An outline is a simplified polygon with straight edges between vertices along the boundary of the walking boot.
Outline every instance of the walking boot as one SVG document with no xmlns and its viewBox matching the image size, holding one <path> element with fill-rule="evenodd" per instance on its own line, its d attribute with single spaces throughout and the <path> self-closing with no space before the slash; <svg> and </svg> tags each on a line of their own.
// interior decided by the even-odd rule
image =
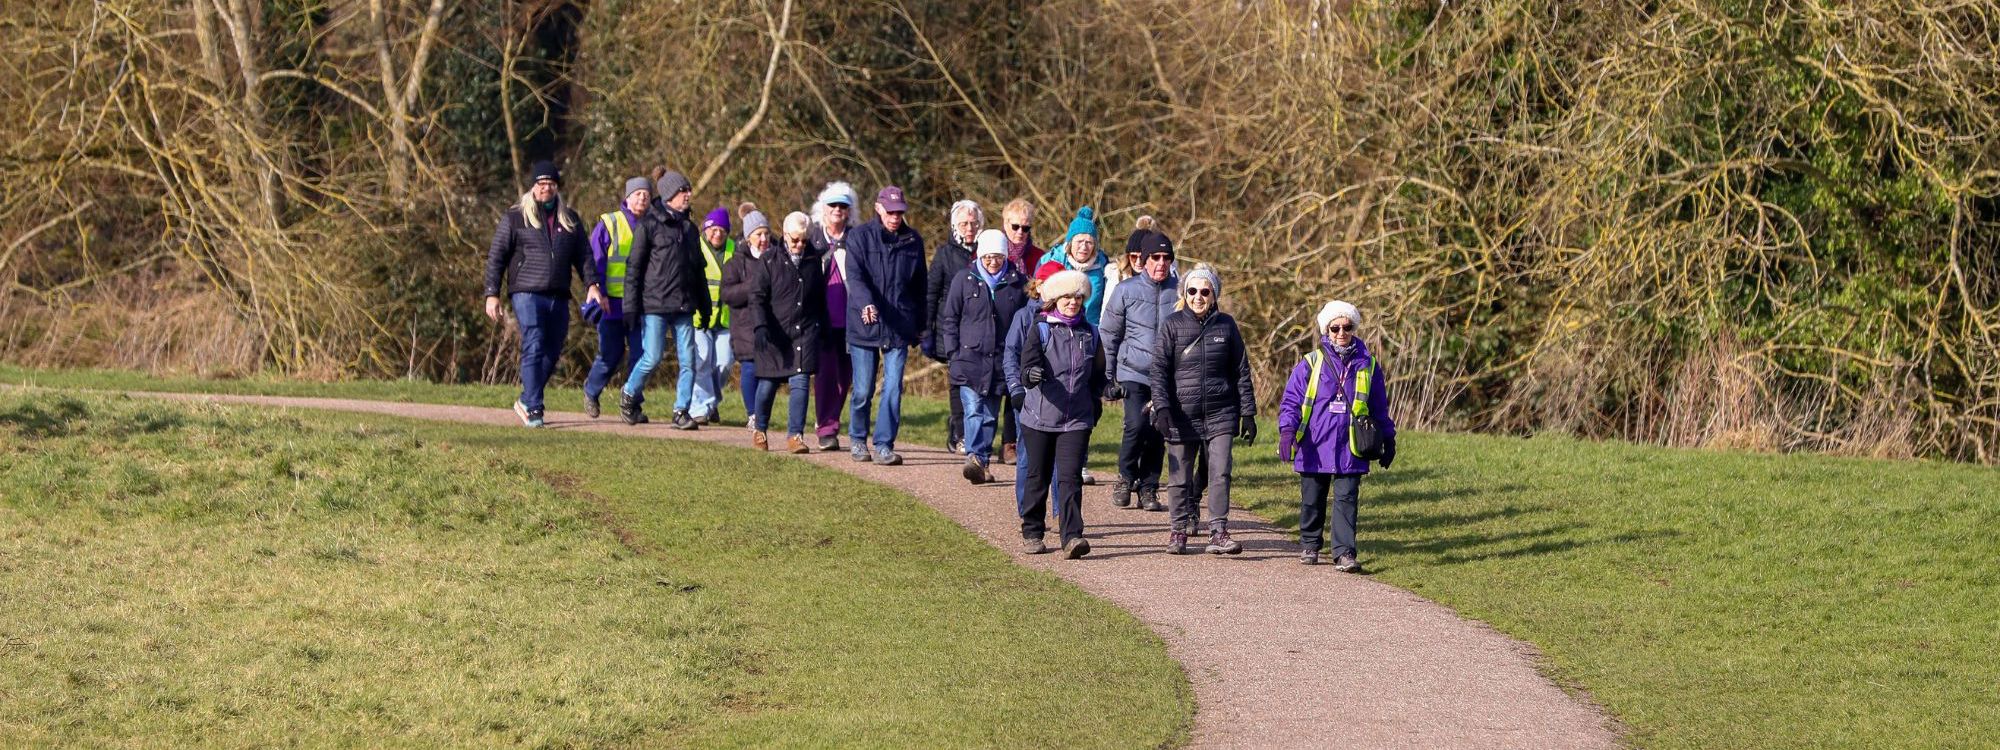
<svg viewBox="0 0 2000 750">
<path fill-rule="evenodd" d="M 677 430 L 690 431 L 699 429 L 699 424 L 691 417 L 685 409 L 675 411 L 672 424 L 673 428 Z"/>
<path fill-rule="evenodd" d="M 619 393 L 619 408 L 621 417 L 629 425 L 637 425 L 645 422 L 640 401 L 621 389 Z"/>
<path fill-rule="evenodd" d="M 966 480 L 972 484 L 982 484 L 990 481 L 990 477 L 987 473 L 985 467 L 979 463 L 977 457 L 967 455 L 962 470 L 962 474 Z"/>
<path fill-rule="evenodd" d="M 806 454 L 810 452 L 803 435 L 797 434 L 793 434 L 787 438 L 787 449 L 790 454 Z"/>
<path fill-rule="evenodd" d="M 1158 501 L 1158 485 L 1149 483 L 1141 486 L 1139 490 L 1137 507 L 1145 511 L 1162 512 L 1166 510 L 1165 506 Z"/>
<path fill-rule="evenodd" d="M 1126 508 L 1130 506 L 1132 501 L 1131 494 L 1131 488 L 1125 479 L 1121 476 L 1114 484 L 1112 494 L 1112 501 L 1115 507 Z"/>
<path fill-rule="evenodd" d="M 1186 554 L 1189 535 L 1186 526 L 1177 524 L 1171 529 L 1167 553 L 1175 555 Z"/>
<path fill-rule="evenodd" d="M 754 447 L 762 451 L 769 451 L 769 443 L 767 433 L 761 430 L 757 430 L 752 432 L 752 442 Z"/>
<path fill-rule="evenodd" d="M 1242 550 L 1242 546 L 1232 539 L 1227 528 L 1227 521 L 1218 519 L 1210 522 L 1210 538 L 1205 550 L 1208 554 L 1239 554 Z"/>
<path fill-rule="evenodd" d="M 601 407 L 599 397 L 587 395 L 585 399 L 584 412 L 587 417 L 591 419 L 598 419 L 601 415 Z"/>
</svg>

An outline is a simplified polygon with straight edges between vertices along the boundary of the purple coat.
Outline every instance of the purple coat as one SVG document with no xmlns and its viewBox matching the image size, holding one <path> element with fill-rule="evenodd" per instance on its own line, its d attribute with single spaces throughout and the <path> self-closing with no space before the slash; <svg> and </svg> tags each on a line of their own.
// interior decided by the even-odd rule
<svg viewBox="0 0 2000 750">
<path fill-rule="evenodd" d="M 1299 473 L 1367 474 L 1369 462 L 1354 456 L 1349 447 L 1349 415 L 1344 405 L 1351 402 L 1359 372 L 1372 357 L 1366 344 L 1356 338 L 1356 353 L 1344 361 L 1334 354 L 1330 342 L 1322 336 L 1319 344 L 1325 358 L 1316 400 L 1303 439 L 1294 444 L 1311 370 L 1310 364 L 1303 359 L 1295 366 L 1288 380 L 1278 411 L 1279 453 L 1281 459 L 1289 449 L 1294 451 L 1293 468 Z M 1390 413 L 1388 395 L 1383 371 L 1379 365 L 1375 369 L 1370 387 L 1369 410 L 1380 426 L 1385 440 L 1394 440 L 1395 424 Z M 1343 403 L 1343 408 L 1334 408 L 1335 401 Z"/>
</svg>

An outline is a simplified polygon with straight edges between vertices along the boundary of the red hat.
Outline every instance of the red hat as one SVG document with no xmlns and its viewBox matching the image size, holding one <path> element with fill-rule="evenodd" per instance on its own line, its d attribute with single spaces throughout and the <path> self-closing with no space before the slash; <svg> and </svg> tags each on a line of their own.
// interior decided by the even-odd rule
<svg viewBox="0 0 2000 750">
<path fill-rule="evenodd" d="M 1057 261 L 1049 261 L 1042 264 L 1036 271 L 1034 275 L 1035 280 L 1040 281 L 1045 281 L 1055 274 L 1065 270 L 1063 266 Z"/>
</svg>

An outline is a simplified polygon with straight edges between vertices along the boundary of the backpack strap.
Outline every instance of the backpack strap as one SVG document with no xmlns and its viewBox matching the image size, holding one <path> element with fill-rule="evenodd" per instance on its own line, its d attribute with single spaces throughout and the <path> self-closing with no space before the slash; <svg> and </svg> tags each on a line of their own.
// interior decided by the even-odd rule
<svg viewBox="0 0 2000 750">
<path fill-rule="evenodd" d="M 1309 382 L 1301 410 L 1301 416 L 1294 435 L 1295 443 L 1303 442 L 1317 397 L 1324 359 L 1323 352 L 1316 348 L 1307 354 L 1305 360 L 1310 366 Z"/>
<path fill-rule="evenodd" d="M 1376 364 L 1372 355 L 1357 374 L 1357 382 L 1353 391 L 1354 401 L 1350 408 L 1353 417 L 1349 422 L 1349 447 L 1352 454 L 1360 459 L 1361 455 L 1354 433 L 1359 423 L 1370 418 L 1368 403 L 1372 387 L 1372 377 Z"/>
</svg>

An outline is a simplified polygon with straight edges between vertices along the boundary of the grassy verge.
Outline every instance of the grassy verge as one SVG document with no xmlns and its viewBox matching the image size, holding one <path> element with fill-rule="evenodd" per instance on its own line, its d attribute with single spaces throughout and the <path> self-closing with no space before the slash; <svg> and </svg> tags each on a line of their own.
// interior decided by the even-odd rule
<svg viewBox="0 0 2000 750">
<path fill-rule="evenodd" d="M 1757 747 L 1938 747 L 1982 745 L 2000 729 L 2000 509 L 2000 471 L 1965 465 L 1668 449 L 1564 439 L 1412 434 L 1403 437 L 1401 464 L 1363 484 L 1362 556 L 1379 579 L 1416 591 L 1541 647 L 1559 680 L 1583 687 L 1630 727 L 1635 744 L 1658 748 Z M 1297 479 L 1274 457 L 1267 420 L 1262 444 L 1238 448 L 1236 502 L 1284 527 L 1296 524 Z M 131 375 L 0 371 L 0 380 L 134 388 L 175 386 Z M 942 440 L 943 402 L 910 399 L 906 441 L 934 444 Z M 1094 434 L 1093 463 L 1107 472 L 1118 442 L 1115 428 Z M 377 384 L 298 385 L 313 395 L 357 395 L 388 386 Z M 434 386 L 404 391 L 406 398 L 427 398 Z"/>
<path fill-rule="evenodd" d="M 0 657 L 0 746 L 344 745 L 483 746 L 1158 746 L 1182 739 L 1193 708 L 1185 680 L 1157 640 L 1129 616 L 1047 575 L 1022 570 L 954 525 L 897 493 L 798 462 L 698 444 L 423 423 L 383 418 L 160 403 L 35 391 L 0 396 Z"/>
</svg>

